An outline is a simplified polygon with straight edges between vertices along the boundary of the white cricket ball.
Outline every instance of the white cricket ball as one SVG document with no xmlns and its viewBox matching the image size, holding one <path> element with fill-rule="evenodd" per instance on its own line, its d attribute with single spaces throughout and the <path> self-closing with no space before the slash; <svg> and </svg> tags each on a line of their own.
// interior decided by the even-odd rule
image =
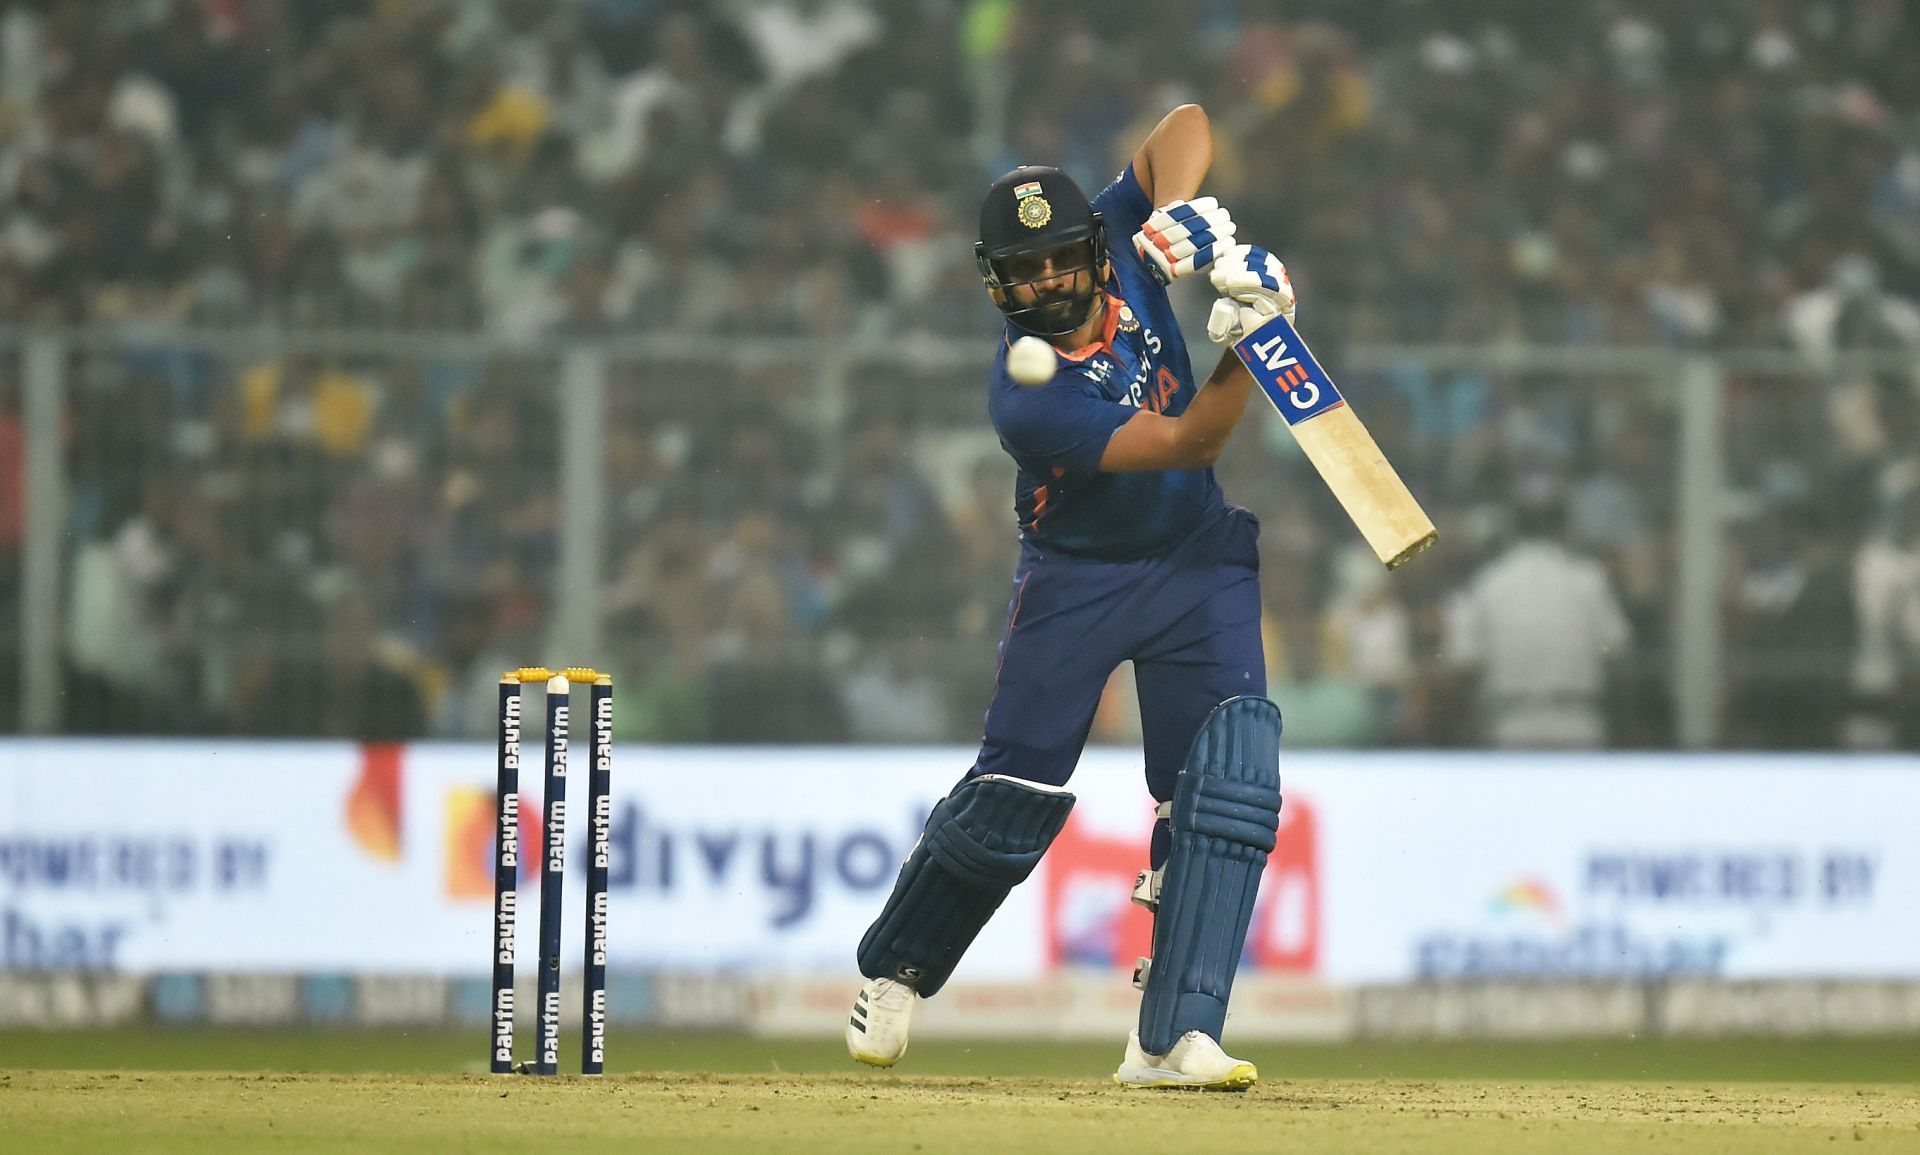
<svg viewBox="0 0 1920 1155">
<path fill-rule="evenodd" d="M 1052 346 L 1043 339 L 1033 336 L 1023 336 L 1013 343 L 1007 356 L 1007 371 L 1014 381 L 1024 386 L 1037 386 L 1049 382 L 1056 372 L 1057 356 Z"/>
</svg>

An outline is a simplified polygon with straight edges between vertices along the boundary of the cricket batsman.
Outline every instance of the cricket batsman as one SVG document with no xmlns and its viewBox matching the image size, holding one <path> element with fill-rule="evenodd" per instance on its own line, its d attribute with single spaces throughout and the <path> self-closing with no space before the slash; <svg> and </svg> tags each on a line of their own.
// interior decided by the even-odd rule
<svg viewBox="0 0 1920 1155">
<path fill-rule="evenodd" d="M 1280 710 L 1266 697 L 1255 517 L 1225 500 L 1212 470 L 1245 410 L 1253 380 L 1230 347 L 1276 314 L 1293 315 L 1294 295 L 1284 266 L 1265 249 L 1235 244 L 1231 216 L 1211 198 L 1194 199 L 1213 158 L 1209 119 L 1198 105 L 1177 107 L 1153 129 L 1123 172 L 1090 202 L 1063 171 L 1023 166 L 992 183 L 982 204 L 976 259 L 988 294 L 1007 320 L 988 383 L 988 414 L 1018 471 L 1015 506 L 1022 545 L 983 743 L 975 764 L 934 810 L 856 955 L 864 977 L 845 1034 L 853 1059 L 886 1068 L 905 1054 L 915 1004 L 937 994 L 994 910 L 1029 875 L 1066 821 L 1075 796 L 1067 790 L 1103 688 L 1120 662 L 1132 660 L 1141 704 L 1145 776 L 1158 815 L 1133 900 L 1154 911 L 1153 956 L 1136 970 L 1142 1010 L 1114 1079 L 1124 1085 L 1242 1090 L 1257 1082 L 1257 1068 L 1221 1049 L 1227 1003 L 1278 817 Z M 1170 280 L 1207 270 L 1218 292 L 1207 336 L 1229 350 L 1199 388 L 1166 292 Z"/>
</svg>

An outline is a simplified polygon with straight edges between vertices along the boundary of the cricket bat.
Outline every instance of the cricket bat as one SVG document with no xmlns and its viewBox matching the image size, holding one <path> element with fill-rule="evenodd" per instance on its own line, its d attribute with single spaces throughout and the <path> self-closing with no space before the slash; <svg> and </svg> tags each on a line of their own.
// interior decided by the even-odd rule
<svg viewBox="0 0 1920 1155">
<path fill-rule="evenodd" d="M 1437 530 L 1286 317 L 1275 316 L 1235 345 L 1235 351 L 1375 553 L 1389 570 L 1397 567 L 1435 542 Z"/>
</svg>

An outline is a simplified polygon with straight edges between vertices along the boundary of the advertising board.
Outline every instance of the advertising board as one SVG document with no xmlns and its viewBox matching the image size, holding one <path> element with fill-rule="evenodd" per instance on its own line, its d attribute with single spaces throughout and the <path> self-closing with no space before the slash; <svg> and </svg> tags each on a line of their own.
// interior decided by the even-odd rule
<svg viewBox="0 0 1920 1155">
<path fill-rule="evenodd" d="M 1253 970 L 1345 986 L 1417 982 L 1920 977 L 1920 849 L 1908 832 L 1920 804 L 1920 763 L 1901 758 L 1285 753 L 1285 809 L 1247 952 Z M 489 960 L 493 757 L 484 745 L 357 746 L 346 744 L 14 740 L 0 743 L 0 971 L 146 974 L 184 971 L 479 976 Z M 970 752 L 955 749 L 628 747 L 616 752 L 610 868 L 610 956 L 616 968 L 708 974 L 851 976 L 853 946 L 882 901 L 928 810 L 966 766 Z M 1073 817 L 1031 881 L 1011 896 L 968 955 L 959 980 L 1026 981 L 1066 969 L 1128 968 L 1147 949 L 1148 916 L 1128 901 L 1152 819 L 1135 751 L 1096 748 L 1081 762 Z M 524 876 L 520 953 L 530 961 L 536 888 Z M 568 967 L 578 965 L 580 892 L 568 893 Z M 527 793 L 522 837 L 538 843 L 537 796 Z M 574 813 L 568 841 L 578 862 L 586 816 Z"/>
</svg>

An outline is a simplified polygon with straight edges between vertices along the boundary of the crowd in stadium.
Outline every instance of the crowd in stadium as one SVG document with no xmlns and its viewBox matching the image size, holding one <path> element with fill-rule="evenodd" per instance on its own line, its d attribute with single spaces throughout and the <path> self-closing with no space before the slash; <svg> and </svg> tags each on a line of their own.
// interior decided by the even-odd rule
<svg viewBox="0 0 1920 1155">
<path fill-rule="evenodd" d="M 1920 372 L 1897 359 L 1920 350 L 1920 7 L 1902 0 L 1659 3 L 1252 3 L 1054 5 L 1003 0 L 464 0 L 18 0 L 0 6 L 0 317 L 10 326 L 93 326 L 125 340 L 73 355 L 68 725 L 379 737 L 483 732 L 497 670 L 541 657 L 559 524 L 552 364 L 526 359 L 269 357 L 205 352 L 177 329 L 476 331 L 530 348 L 606 336 L 811 337 L 888 347 L 926 335 L 976 341 L 979 372 L 923 376 L 872 359 L 837 416 L 723 401 L 744 374 L 619 371 L 609 431 L 607 622 L 628 732 L 661 739 L 966 740 L 976 737 L 1012 571 L 1011 465 L 941 448 L 976 444 L 986 426 L 976 394 L 997 322 L 972 267 L 974 208 L 988 180 L 1016 162 L 1058 162 L 1093 192 L 1167 107 L 1196 99 L 1212 113 L 1218 153 L 1209 189 L 1294 271 L 1303 326 L 1442 528 L 1443 546 L 1384 582 L 1276 425 L 1252 414 L 1221 471 L 1229 494 L 1262 516 L 1270 666 L 1295 741 L 1455 744 L 1490 739 L 1473 687 L 1489 654 L 1459 640 L 1460 593 L 1529 535 L 1603 564 L 1631 646 L 1593 693 L 1605 744 L 1671 745 L 1678 408 L 1669 382 L 1619 368 L 1504 371 L 1427 356 L 1340 370 L 1342 351 L 1397 346 L 1778 350 L 1782 366 L 1726 362 L 1723 744 L 1920 745 L 1906 701 L 1920 688 Z M 19 580 L 19 370 L 9 351 L 0 374 L 0 582 Z M 1125 737 L 1124 688 L 1098 733 Z M 744 719 L 715 705 L 748 695 L 763 705 Z"/>
</svg>

